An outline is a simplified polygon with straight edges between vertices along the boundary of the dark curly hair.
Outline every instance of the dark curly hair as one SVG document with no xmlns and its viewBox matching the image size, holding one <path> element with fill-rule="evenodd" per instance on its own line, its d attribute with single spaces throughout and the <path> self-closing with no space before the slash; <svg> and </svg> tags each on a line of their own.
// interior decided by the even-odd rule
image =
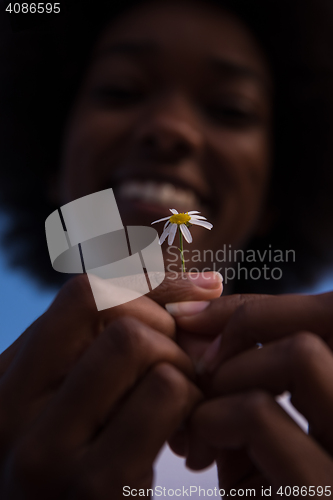
<svg viewBox="0 0 333 500">
<path fill-rule="evenodd" d="M 331 191 L 333 176 L 333 143 L 332 138 L 333 94 L 333 0 L 214 0 L 242 19 L 250 28 L 267 54 L 275 82 L 274 112 L 274 160 L 269 202 L 275 213 L 275 220 L 269 234 L 253 239 L 247 246 L 253 249 L 265 249 L 270 243 L 273 248 L 296 250 L 296 262 L 283 264 L 284 279 L 272 282 L 262 281 L 237 283 L 241 291 L 283 292 L 286 288 L 295 290 L 313 283 L 333 261 L 333 232 L 330 227 L 333 216 L 333 198 Z M 61 285 L 69 276 L 54 271 L 50 264 L 45 238 L 44 225 L 46 217 L 57 208 L 48 200 L 47 187 L 59 164 L 59 153 L 65 121 L 81 79 L 94 42 L 108 20 L 139 1 L 113 2 L 98 0 L 88 6 L 84 3 L 67 0 L 65 12 L 51 23 L 28 29 L 13 31 L 5 14 L 1 14 L 0 65 L 0 138 L 0 204 L 10 216 L 10 225 L 3 239 L 3 245 L 7 249 L 10 263 L 25 270 L 45 285 Z"/>
</svg>

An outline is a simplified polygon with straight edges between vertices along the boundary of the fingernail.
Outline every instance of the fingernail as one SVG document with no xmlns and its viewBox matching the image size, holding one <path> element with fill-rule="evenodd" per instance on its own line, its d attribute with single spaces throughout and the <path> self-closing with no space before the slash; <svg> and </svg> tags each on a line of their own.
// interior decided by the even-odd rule
<svg viewBox="0 0 333 500">
<path fill-rule="evenodd" d="M 191 316 L 199 313 L 206 309 L 210 303 L 209 301 L 184 301 L 186 302 L 169 303 L 165 305 L 166 310 L 173 316 Z"/>
<path fill-rule="evenodd" d="M 219 288 L 223 282 L 223 276 L 219 272 L 211 271 L 213 272 L 193 273 L 188 273 L 187 278 L 197 286 L 201 288 L 210 289 Z"/>
<path fill-rule="evenodd" d="M 196 372 L 198 375 L 202 375 L 205 373 L 212 373 L 216 367 L 217 363 L 217 356 L 220 349 L 221 340 L 223 335 L 219 335 L 210 345 L 207 349 L 203 355 L 196 364 L 195 367 Z"/>
</svg>

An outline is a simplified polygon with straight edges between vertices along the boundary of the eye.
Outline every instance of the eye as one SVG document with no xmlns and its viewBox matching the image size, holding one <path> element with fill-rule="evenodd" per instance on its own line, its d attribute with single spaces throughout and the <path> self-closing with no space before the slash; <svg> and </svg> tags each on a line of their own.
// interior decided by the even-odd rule
<svg viewBox="0 0 333 500">
<path fill-rule="evenodd" d="M 139 88 L 135 87 L 116 85 L 108 85 L 104 86 L 98 87 L 92 91 L 93 98 L 99 105 L 115 108 L 125 107 L 137 104 L 143 99 L 144 95 L 143 91 Z"/>
<path fill-rule="evenodd" d="M 242 103 L 219 102 L 217 103 L 212 103 L 206 106 L 205 111 L 208 118 L 218 125 L 225 125 L 233 127 L 247 127 L 255 125 L 260 122 L 260 116 L 256 111 L 251 108 L 253 107 Z"/>
</svg>

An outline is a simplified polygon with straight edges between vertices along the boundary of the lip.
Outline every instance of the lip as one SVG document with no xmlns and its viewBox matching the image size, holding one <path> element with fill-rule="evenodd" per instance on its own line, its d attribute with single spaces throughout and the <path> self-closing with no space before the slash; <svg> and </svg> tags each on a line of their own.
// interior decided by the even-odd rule
<svg viewBox="0 0 333 500">
<path fill-rule="evenodd" d="M 128 171 L 124 172 L 120 172 L 114 175 L 110 183 L 112 188 L 116 190 L 122 183 L 130 181 L 147 182 L 166 183 L 185 190 L 191 190 L 200 201 L 201 207 L 206 210 L 211 211 L 215 203 L 211 194 L 209 195 L 197 186 L 190 182 L 174 175 L 158 174 L 149 171 L 137 173 L 139 172 Z M 150 203 L 142 202 L 138 202 L 138 205 L 142 205 L 142 209 L 145 206 L 148 211 L 150 205 L 152 210 L 157 211 L 161 211 L 161 207 Z M 194 210 L 199 207 L 191 207 L 188 209 Z"/>
<path fill-rule="evenodd" d="M 156 219 L 165 216 L 172 215 L 170 211 L 158 205 L 152 203 L 136 200 L 117 200 L 118 205 L 121 213 L 122 211 L 122 205 L 126 203 L 126 208 L 133 212 L 145 213 L 151 217 Z M 117 195 L 116 198 L 117 199 Z"/>
</svg>

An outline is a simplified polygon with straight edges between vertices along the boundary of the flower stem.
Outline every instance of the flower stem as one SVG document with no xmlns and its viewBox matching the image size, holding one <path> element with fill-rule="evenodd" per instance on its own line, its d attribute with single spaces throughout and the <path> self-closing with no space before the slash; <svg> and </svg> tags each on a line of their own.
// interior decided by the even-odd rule
<svg viewBox="0 0 333 500">
<path fill-rule="evenodd" d="M 179 232 L 180 246 L 181 261 L 182 265 L 182 271 L 185 272 L 186 272 L 185 265 L 183 249 L 183 237 L 182 233 L 180 229 L 180 227 L 178 227 Z"/>
</svg>

